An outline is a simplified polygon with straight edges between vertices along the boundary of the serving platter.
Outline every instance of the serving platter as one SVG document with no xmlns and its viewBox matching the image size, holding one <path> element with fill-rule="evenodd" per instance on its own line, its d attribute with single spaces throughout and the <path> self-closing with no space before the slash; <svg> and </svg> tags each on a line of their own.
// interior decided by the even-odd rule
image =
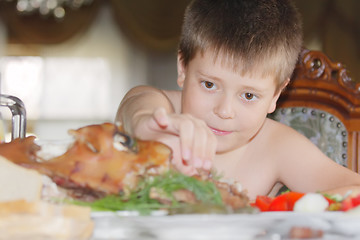
<svg viewBox="0 0 360 240">
<path fill-rule="evenodd" d="M 273 223 L 267 219 L 259 219 L 240 214 L 238 215 L 217 215 L 195 214 L 189 215 L 153 216 L 144 216 L 126 217 L 117 215 L 111 216 L 94 217 L 95 227 L 92 239 L 162 239 L 166 240 L 189 239 L 253 239 L 255 236 L 263 234 L 264 230 L 268 228 Z"/>
<path fill-rule="evenodd" d="M 137 239 L 149 239 L 168 240 L 187 239 L 191 240 L 204 239 L 286 239 L 291 228 L 294 227 L 306 227 L 322 231 L 324 234 L 322 239 L 360 239 L 360 231 L 357 226 L 360 226 L 360 210 L 345 212 L 332 212 L 310 213 L 288 212 L 273 212 L 230 214 L 178 214 L 172 215 L 165 211 L 153 211 L 149 216 L 142 216 L 139 212 L 135 211 L 99 212 L 93 212 L 91 216 L 95 224 L 94 231 L 91 240 L 114 239 L 120 240 Z M 45 160 L 55 156 L 61 155 L 68 147 L 72 143 L 72 139 L 67 139 L 63 141 L 40 141 L 36 142 L 43 148 L 40 153 Z"/>
<path fill-rule="evenodd" d="M 242 214 L 195 214 L 161 215 L 142 216 L 131 213 L 127 213 L 123 211 L 114 213 L 97 213 L 92 216 L 95 223 L 95 228 L 93 233 L 92 240 L 113 239 L 125 240 L 136 239 L 178 240 L 182 239 L 197 240 L 205 240 L 220 239 L 228 240 L 237 239 L 287 239 L 288 233 L 292 227 L 304 227 L 322 231 L 323 235 L 321 239 L 360 239 L 360 215 L 351 213 L 337 212 L 308 213 L 290 212 L 266 212 L 251 214 L 246 213 Z"/>
</svg>

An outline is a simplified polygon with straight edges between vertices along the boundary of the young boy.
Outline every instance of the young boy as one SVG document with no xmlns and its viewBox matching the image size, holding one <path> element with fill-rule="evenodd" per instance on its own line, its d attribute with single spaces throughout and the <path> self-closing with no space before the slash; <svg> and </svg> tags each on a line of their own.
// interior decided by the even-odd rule
<svg viewBox="0 0 360 240">
<path fill-rule="evenodd" d="M 162 141 L 173 149 L 172 162 L 177 169 L 185 174 L 192 175 L 212 169 L 225 179 L 238 180 L 253 200 L 258 195 L 266 195 L 277 190 L 283 183 L 293 191 L 306 192 L 324 191 L 343 194 L 350 189 L 360 188 L 360 175 L 336 163 L 327 157 L 305 137 L 288 127 L 267 118 L 267 114 L 273 112 L 282 89 L 287 85 L 297 59 L 302 43 L 302 31 L 299 16 L 294 6 L 287 0 L 194 0 L 186 10 L 178 54 L 178 75 L 177 82 L 182 91 L 165 91 L 146 86 L 136 87 L 128 92 L 121 103 L 115 120 L 121 122 L 128 133 L 142 139 Z"/>
</svg>

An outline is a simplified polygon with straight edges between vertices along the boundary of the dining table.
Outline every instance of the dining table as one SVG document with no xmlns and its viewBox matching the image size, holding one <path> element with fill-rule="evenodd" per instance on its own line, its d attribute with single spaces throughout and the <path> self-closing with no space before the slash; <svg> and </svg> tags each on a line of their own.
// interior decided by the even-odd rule
<svg viewBox="0 0 360 240">
<path fill-rule="evenodd" d="M 297 239 L 290 233 L 295 229 L 311 232 L 307 239 L 346 239 L 360 239 L 360 208 L 356 208 L 346 212 L 342 211 L 304 212 L 282 211 L 262 212 L 258 211 L 230 214 L 178 214 L 170 215 L 165 211 L 155 211 L 148 215 L 141 215 L 135 211 L 103 212 L 93 212 L 92 217 L 95 225 L 91 240 L 133 240 L 137 239 L 150 240 L 246 240 L 254 239 L 257 240 L 263 240 L 267 239 L 274 240 Z M 311 233 L 317 233 L 313 238 Z"/>
</svg>

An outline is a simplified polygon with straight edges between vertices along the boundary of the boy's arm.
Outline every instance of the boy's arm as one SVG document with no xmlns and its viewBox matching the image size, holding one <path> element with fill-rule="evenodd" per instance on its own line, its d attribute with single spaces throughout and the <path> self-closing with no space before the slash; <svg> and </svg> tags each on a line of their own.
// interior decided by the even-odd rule
<svg viewBox="0 0 360 240">
<path fill-rule="evenodd" d="M 142 139 L 147 138 L 140 132 L 135 129 L 137 117 L 148 114 L 152 115 L 156 108 L 163 108 L 166 112 L 170 113 L 175 112 L 171 102 L 161 90 L 148 86 L 139 86 L 131 89 L 124 97 L 121 102 L 118 110 L 116 115 L 115 122 L 120 122 L 126 132 Z"/>
<path fill-rule="evenodd" d="M 291 131 L 289 135 L 285 135 L 282 148 L 283 156 L 278 159 L 282 159 L 279 165 L 280 180 L 290 189 L 294 191 L 307 192 L 325 192 L 331 194 L 337 193 L 344 195 L 347 191 L 352 190 L 360 192 L 360 175 L 341 165 L 335 162 L 322 153 L 320 149 L 309 140 L 296 132 Z"/>
<path fill-rule="evenodd" d="M 199 169 L 211 170 L 211 161 L 215 155 L 216 145 L 216 138 L 204 122 L 189 115 L 177 113 L 180 108 L 180 92 L 171 94 L 155 88 L 147 86 L 140 86 L 132 89 L 126 94 L 119 107 L 116 117 L 116 122 L 121 122 L 126 132 L 138 138 L 145 140 L 152 140 L 159 141 L 169 146 L 172 150 L 172 164 L 180 171 L 189 175 L 193 175 L 197 173 Z"/>
</svg>

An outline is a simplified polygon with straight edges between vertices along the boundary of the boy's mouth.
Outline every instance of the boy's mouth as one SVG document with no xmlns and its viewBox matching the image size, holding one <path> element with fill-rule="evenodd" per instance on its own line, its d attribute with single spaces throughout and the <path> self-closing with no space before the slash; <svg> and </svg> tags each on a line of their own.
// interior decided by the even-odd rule
<svg viewBox="0 0 360 240">
<path fill-rule="evenodd" d="M 209 127 L 214 134 L 220 136 L 228 135 L 229 134 L 233 132 L 227 131 L 225 131 L 217 129 L 210 127 Z"/>
</svg>

